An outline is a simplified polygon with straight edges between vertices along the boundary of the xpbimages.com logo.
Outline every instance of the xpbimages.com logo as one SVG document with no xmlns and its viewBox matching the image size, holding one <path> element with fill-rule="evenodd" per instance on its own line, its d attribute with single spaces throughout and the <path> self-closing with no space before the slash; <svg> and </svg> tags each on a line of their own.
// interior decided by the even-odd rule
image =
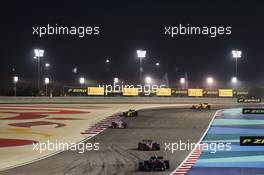
<svg viewBox="0 0 264 175">
<path fill-rule="evenodd" d="M 185 25 L 181 24 L 174 26 L 165 26 L 164 29 L 164 35 L 168 36 L 172 38 L 178 36 L 196 35 L 197 36 L 208 36 L 212 38 L 219 37 L 217 36 L 231 35 L 232 31 L 232 27 L 230 26 L 192 26 L 189 24 Z"/>
<path fill-rule="evenodd" d="M 87 143 L 82 142 L 78 143 L 73 143 L 61 142 L 56 140 L 55 142 L 51 142 L 50 140 L 47 140 L 47 142 L 41 142 L 33 143 L 33 151 L 38 151 L 36 152 L 42 153 L 48 151 L 65 151 L 67 150 L 76 151 L 79 153 L 83 153 L 86 151 L 98 151 L 99 149 L 99 143 L 91 143 L 87 142 Z"/>
<path fill-rule="evenodd" d="M 165 142 L 164 145 L 164 150 L 172 153 L 173 154 L 177 151 L 190 151 L 195 149 L 196 148 L 201 149 L 201 147 L 199 147 L 199 144 L 194 142 L 190 142 L 189 140 L 186 142 L 179 140 L 179 142 Z M 203 150 L 209 152 L 213 154 L 217 153 L 219 151 L 231 151 L 232 149 L 232 143 L 223 143 L 219 142 L 215 143 L 211 142 L 213 143 L 203 143 Z"/>
<path fill-rule="evenodd" d="M 34 26 L 32 27 L 33 31 L 32 34 L 41 38 L 41 37 L 48 36 L 56 36 L 54 35 L 60 36 L 64 35 L 69 36 L 76 36 L 80 38 L 93 35 L 99 35 L 100 33 L 100 27 L 98 26 L 59 26 L 58 24 L 52 25 L 48 24 L 44 26 Z"/>
</svg>

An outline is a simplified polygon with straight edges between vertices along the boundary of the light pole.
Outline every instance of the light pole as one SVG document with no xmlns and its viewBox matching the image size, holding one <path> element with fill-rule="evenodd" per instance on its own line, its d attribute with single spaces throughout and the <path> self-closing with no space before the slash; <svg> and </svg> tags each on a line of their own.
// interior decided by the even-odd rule
<svg viewBox="0 0 264 175">
<path fill-rule="evenodd" d="M 51 66 L 50 65 L 49 63 L 45 63 L 46 70 L 47 69 Z"/>
<path fill-rule="evenodd" d="M 40 49 L 34 49 L 35 54 L 34 59 L 37 59 L 38 63 L 38 89 L 40 89 L 40 58 L 44 56 L 44 50 Z"/>
<path fill-rule="evenodd" d="M 85 82 L 85 78 L 84 77 L 80 77 L 79 82 L 81 85 L 82 88 L 83 86 L 83 85 Z"/>
<path fill-rule="evenodd" d="M 207 79 L 207 83 L 211 89 L 212 84 L 213 86 L 214 80 L 212 77 L 208 77 Z"/>
<path fill-rule="evenodd" d="M 118 83 L 119 81 L 119 80 L 116 76 L 114 79 L 114 83 Z"/>
<path fill-rule="evenodd" d="M 145 78 L 146 85 L 147 83 L 148 85 L 152 83 L 152 78 L 148 76 Z"/>
<path fill-rule="evenodd" d="M 236 88 L 238 84 L 238 80 L 237 77 L 232 77 L 231 81 L 232 83 L 232 87 L 235 88 Z"/>
<path fill-rule="evenodd" d="M 114 92 L 116 92 L 116 85 L 119 81 L 119 80 L 116 76 L 114 79 Z"/>
<path fill-rule="evenodd" d="M 232 50 L 232 55 L 234 59 L 235 57 L 235 69 L 236 73 L 235 71 L 236 75 L 235 73 L 236 77 L 238 77 L 238 58 L 241 58 L 242 56 L 242 51 L 238 50 Z"/>
<path fill-rule="evenodd" d="M 18 81 L 18 76 L 14 76 L 13 78 L 14 88 L 14 96 L 16 96 L 17 90 L 16 85 Z"/>
<path fill-rule="evenodd" d="M 183 78 L 180 78 L 180 85 L 181 83 L 183 90 L 185 87 L 185 81 L 186 83 L 185 78 L 181 77 Z"/>
<path fill-rule="evenodd" d="M 140 60 L 140 64 L 139 73 L 140 74 L 139 77 L 139 84 L 141 84 L 141 79 L 143 70 L 142 63 L 142 59 L 146 57 L 146 51 L 144 50 L 137 50 L 137 56 Z"/>
<path fill-rule="evenodd" d="M 44 81 L 46 88 L 46 96 L 48 96 L 48 85 L 50 82 L 50 80 L 47 76 L 44 80 Z"/>
<path fill-rule="evenodd" d="M 232 77 L 232 82 L 233 84 L 237 83 L 237 77 Z"/>
</svg>

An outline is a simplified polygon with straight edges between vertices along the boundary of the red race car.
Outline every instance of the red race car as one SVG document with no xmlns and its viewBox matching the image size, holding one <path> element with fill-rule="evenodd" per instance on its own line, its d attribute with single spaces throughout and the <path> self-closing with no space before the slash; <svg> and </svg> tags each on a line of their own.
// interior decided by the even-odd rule
<svg viewBox="0 0 264 175">
<path fill-rule="evenodd" d="M 139 163 L 139 170 L 142 171 L 167 171 L 165 170 L 170 169 L 170 165 L 169 160 L 164 160 L 163 157 L 154 156 L 152 157 L 148 160 Z"/>
</svg>

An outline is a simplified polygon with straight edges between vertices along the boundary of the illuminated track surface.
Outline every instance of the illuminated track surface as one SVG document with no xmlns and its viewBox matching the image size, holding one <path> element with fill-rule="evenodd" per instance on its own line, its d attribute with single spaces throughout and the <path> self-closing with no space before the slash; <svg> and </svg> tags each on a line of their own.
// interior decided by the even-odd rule
<svg viewBox="0 0 264 175">
<path fill-rule="evenodd" d="M 215 118 L 212 124 L 205 137 L 202 141 L 202 143 L 231 143 L 231 150 L 222 150 L 212 154 L 208 150 L 204 150 L 201 155 L 187 175 L 252 175 L 264 175 L 264 146 L 240 146 L 240 136 L 263 136 L 264 130 L 264 114 L 242 114 L 242 108 L 234 108 L 232 109 L 227 109 L 222 111 L 220 115 Z"/>
<path fill-rule="evenodd" d="M 123 119 L 128 123 L 128 129 L 108 129 L 86 142 L 96 142 L 100 143 L 100 151 L 87 151 L 82 154 L 72 151 L 66 151 L 37 162 L 12 169 L 0 172 L 1 175 L 13 175 L 17 174 L 22 175 L 47 175 L 56 174 L 60 175 L 64 174 L 68 175 L 73 174 L 101 175 L 105 174 L 109 175 L 128 174 L 153 174 L 152 172 L 138 172 L 138 163 L 148 158 L 153 155 L 157 155 L 164 156 L 164 158 L 170 160 L 171 165 L 171 169 L 164 172 L 155 172 L 154 174 L 169 174 L 171 172 L 184 160 L 191 150 L 181 151 L 177 151 L 172 154 L 168 151 L 164 151 L 164 143 L 181 141 L 186 142 L 198 142 L 201 137 L 207 128 L 209 123 L 215 112 L 215 110 L 194 112 L 194 111 L 190 109 L 169 108 L 165 109 L 160 109 L 144 110 L 139 112 L 139 116 L 134 118 L 127 118 Z M 137 151 L 136 148 L 139 141 L 146 138 L 150 138 L 161 144 L 161 151 L 157 152 L 151 151 L 147 152 Z"/>
</svg>

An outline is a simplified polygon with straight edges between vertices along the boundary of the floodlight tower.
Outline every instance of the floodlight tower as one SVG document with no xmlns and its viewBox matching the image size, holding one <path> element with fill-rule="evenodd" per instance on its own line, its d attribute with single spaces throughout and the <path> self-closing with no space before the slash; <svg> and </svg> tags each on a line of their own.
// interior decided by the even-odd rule
<svg viewBox="0 0 264 175">
<path fill-rule="evenodd" d="M 185 88 L 186 82 L 185 78 L 181 77 L 183 78 L 180 78 L 180 85 L 181 83 L 183 90 Z"/>
<path fill-rule="evenodd" d="M 209 86 L 210 89 L 211 87 L 214 83 L 214 79 L 211 77 L 207 77 L 206 82 L 207 80 L 207 83 Z"/>
<path fill-rule="evenodd" d="M 140 62 L 140 66 L 139 71 L 140 75 L 139 80 L 139 84 L 141 84 L 141 79 L 143 70 L 142 63 L 142 59 L 146 57 L 146 50 L 137 50 L 137 57 L 139 58 Z"/>
<path fill-rule="evenodd" d="M 80 77 L 79 80 L 80 85 L 81 83 L 81 86 L 82 88 L 85 83 L 85 78 L 84 77 Z"/>
<path fill-rule="evenodd" d="M 148 75 L 145 79 L 145 83 L 149 85 L 150 84 L 152 83 L 152 78 L 149 76 Z"/>
<path fill-rule="evenodd" d="M 48 96 L 48 86 L 50 82 L 50 80 L 47 76 L 44 80 L 44 81 L 46 88 L 46 96 Z"/>
<path fill-rule="evenodd" d="M 14 88 L 14 96 L 16 96 L 17 89 L 16 85 L 18 81 L 18 76 L 14 76 L 13 78 Z"/>
<path fill-rule="evenodd" d="M 38 65 L 38 89 L 40 89 L 40 58 L 44 56 L 44 50 L 40 49 L 34 49 L 34 53 L 35 53 L 34 59 L 37 59 Z"/>
<path fill-rule="evenodd" d="M 238 50 L 232 50 L 232 54 L 233 58 L 235 58 L 236 63 L 235 63 L 236 77 L 238 77 L 238 58 L 241 58 L 242 56 L 242 51 Z"/>
<path fill-rule="evenodd" d="M 232 77 L 232 80 L 231 80 L 233 84 L 236 84 L 238 80 L 237 81 L 237 77 Z"/>
</svg>

